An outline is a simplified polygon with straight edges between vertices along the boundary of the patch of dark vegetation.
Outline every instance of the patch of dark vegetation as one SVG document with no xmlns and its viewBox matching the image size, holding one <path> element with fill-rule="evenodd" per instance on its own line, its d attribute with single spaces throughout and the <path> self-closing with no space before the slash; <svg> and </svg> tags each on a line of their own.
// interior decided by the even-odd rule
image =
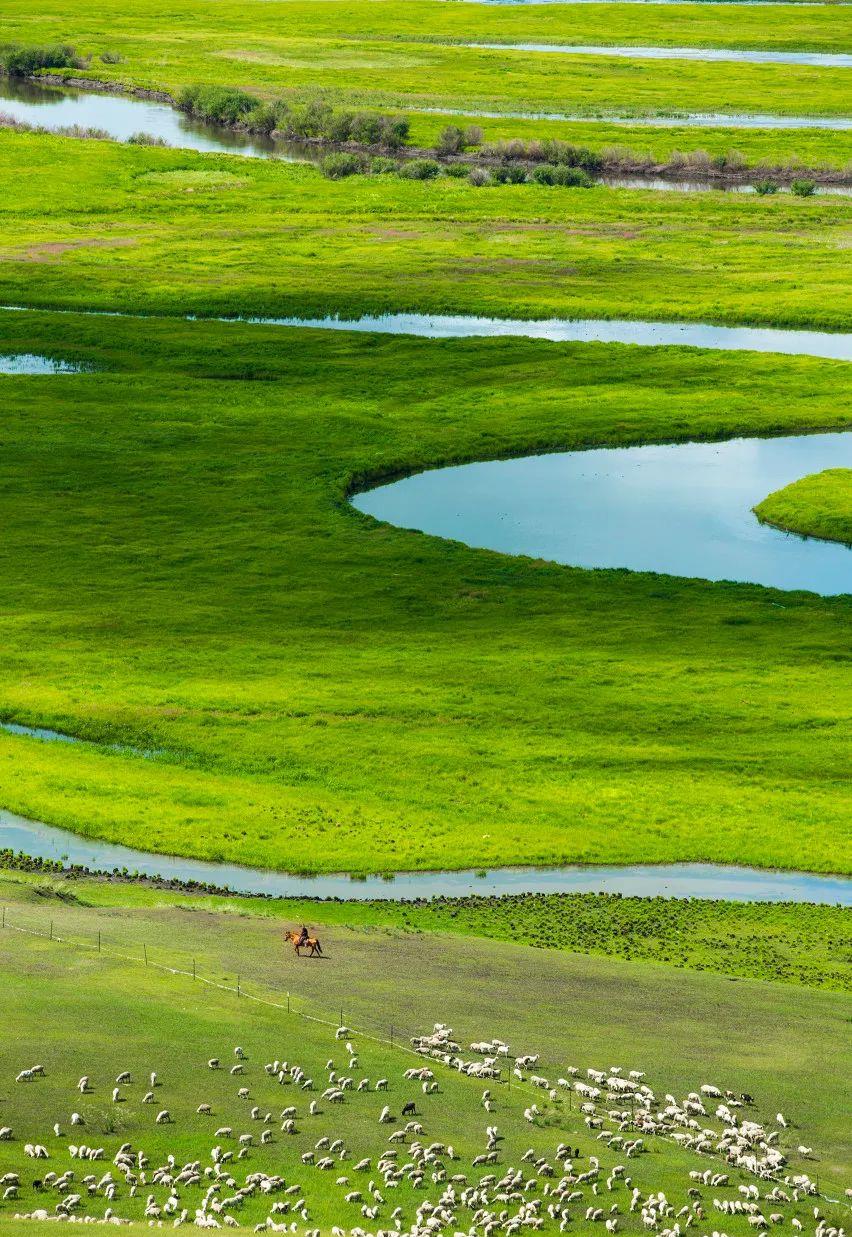
<svg viewBox="0 0 852 1237">
<path fill-rule="evenodd" d="M 9 76 L 21 78 L 31 76 L 45 69 L 68 68 L 85 68 L 89 61 L 76 57 L 73 46 L 65 44 L 59 44 L 36 46 L 25 46 L 17 44 L 8 44 L 0 47 L 0 70 Z"/>
</svg>

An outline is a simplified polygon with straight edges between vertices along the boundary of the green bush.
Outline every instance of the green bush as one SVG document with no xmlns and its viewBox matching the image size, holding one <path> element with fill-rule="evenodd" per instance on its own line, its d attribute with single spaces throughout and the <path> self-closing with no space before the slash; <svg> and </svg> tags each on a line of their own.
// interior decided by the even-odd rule
<svg viewBox="0 0 852 1237">
<path fill-rule="evenodd" d="M 167 143 L 164 138 L 142 131 L 131 134 L 127 139 L 127 143 L 133 145 L 166 147 Z"/>
<path fill-rule="evenodd" d="M 234 124 L 245 120 L 251 113 L 260 108 L 260 103 L 254 96 L 242 91 L 220 86 L 206 86 L 196 85 L 184 88 L 178 100 L 178 105 L 181 110 L 209 122 L 225 124 Z"/>
<path fill-rule="evenodd" d="M 495 183 L 502 183 L 517 184 L 524 183 L 527 179 L 527 171 L 523 164 L 517 163 L 506 163 L 495 168 L 492 173 L 492 178 Z"/>
<path fill-rule="evenodd" d="M 112 65 L 121 63 L 123 58 L 119 53 L 112 51 L 105 51 L 100 54 L 100 59 L 103 64 Z"/>
<path fill-rule="evenodd" d="M 764 196 L 776 194 L 779 189 L 778 183 L 770 179 L 764 179 L 757 182 L 754 187 L 757 194 Z"/>
<path fill-rule="evenodd" d="M 470 184 L 479 187 L 490 185 L 492 182 L 491 176 L 486 168 L 474 166 L 470 171 L 468 179 Z"/>
<path fill-rule="evenodd" d="M 467 178 L 472 174 L 472 170 L 479 170 L 477 169 L 471 169 L 470 165 L 462 162 L 457 162 L 444 165 L 444 171 L 445 175 L 458 179 L 463 179 Z"/>
<path fill-rule="evenodd" d="M 478 125 L 469 125 L 465 127 L 463 135 L 463 143 L 464 147 L 468 147 L 481 146 L 483 139 L 483 129 Z"/>
<path fill-rule="evenodd" d="M 437 177 L 441 171 L 441 165 L 434 160 L 421 158 L 411 160 L 403 164 L 400 170 L 400 176 L 404 178 L 425 181 Z"/>
<path fill-rule="evenodd" d="M 532 173 L 532 180 L 536 183 L 542 185 L 551 185 L 555 184 L 556 169 L 554 165 L 550 164 L 542 164 L 534 169 Z"/>
<path fill-rule="evenodd" d="M 393 159 L 383 156 L 375 156 L 370 163 L 370 171 L 374 174 L 396 174 L 399 170 L 399 164 Z"/>
<path fill-rule="evenodd" d="M 458 125 L 448 125 L 441 132 L 435 148 L 438 154 L 444 156 L 460 153 L 464 148 L 464 132 Z"/>
<path fill-rule="evenodd" d="M 14 45 L 0 51 L 0 68 L 11 77 L 26 77 L 48 68 L 56 68 L 77 67 L 78 63 L 72 46 L 66 45 L 55 45 L 22 47 Z"/>
<path fill-rule="evenodd" d="M 327 178 L 335 180 L 366 173 L 369 169 L 369 163 L 364 155 L 354 152 L 339 152 L 330 154 L 324 157 L 320 164 L 321 171 Z"/>
<path fill-rule="evenodd" d="M 592 188 L 595 183 L 583 168 L 561 165 L 556 167 L 553 183 L 564 187 L 573 187 Z"/>
<path fill-rule="evenodd" d="M 792 182 L 790 187 L 793 194 L 800 197 L 810 197 L 815 193 L 816 185 L 814 181 L 805 179 L 797 179 Z"/>
</svg>

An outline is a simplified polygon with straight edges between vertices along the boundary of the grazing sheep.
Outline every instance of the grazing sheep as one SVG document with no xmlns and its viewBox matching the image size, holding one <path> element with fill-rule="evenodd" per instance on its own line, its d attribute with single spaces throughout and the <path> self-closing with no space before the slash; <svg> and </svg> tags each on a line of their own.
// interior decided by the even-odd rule
<svg viewBox="0 0 852 1237">
<path fill-rule="evenodd" d="M 171 1117 L 168 1110 L 164 1109 L 164 1110 L 159 1111 L 155 1119 L 155 1124 L 164 1124 L 171 1123 Z"/>
</svg>

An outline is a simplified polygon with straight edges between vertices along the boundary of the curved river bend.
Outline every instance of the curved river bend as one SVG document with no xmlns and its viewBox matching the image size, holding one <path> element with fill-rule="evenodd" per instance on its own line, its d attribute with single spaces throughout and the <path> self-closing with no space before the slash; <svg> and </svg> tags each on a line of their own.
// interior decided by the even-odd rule
<svg viewBox="0 0 852 1237">
<path fill-rule="evenodd" d="M 802 538 L 759 523 L 751 508 L 768 494 L 805 475 L 831 467 L 852 467 L 852 432 L 578 451 L 465 465 L 422 472 L 354 497 L 357 510 L 389 523 L 505 553 L 528 555 L 584 568 L 618 568 L 719 581 L 753 583 L 780 589 L 803 589 L 827 595 L 852 593 L 852 549 L 839 543 Z"/>
<path fill-rule="evenodd" d="M 0 809 L 0 846 L 42 858 L 107 871 L 117 868 L 146 875 L 213 885 L 239 893 L 294 897 L 351 899 L 356 900 L 508 895 L 526 893 L 620 893 L 626 896 L 690 897 L 742 901 L 789 901 L 852 906 L 852 880 L 842 877 L 702 864 L 610 866 L 523 867 L 491 870 L 480 874 L 470 871 L 415 872 L 359 878 L 341 874 L 306 876 L 253 869 L 238 865 L 156 855 L 105 842 L 88 840 L 65 830 L 33 822 Z"/>
</svg>

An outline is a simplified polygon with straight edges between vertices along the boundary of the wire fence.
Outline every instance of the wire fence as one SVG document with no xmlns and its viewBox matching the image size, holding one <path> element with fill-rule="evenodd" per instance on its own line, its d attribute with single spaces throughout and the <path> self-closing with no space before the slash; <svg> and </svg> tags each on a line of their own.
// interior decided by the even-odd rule
<svg viewBox="0 0 852 1237">
<path fill-rule="evenodd" d="M 248 987 L 241 974 L 216 974 L 214 965 L 207 964 L 211 973 L 206 973 L 205 960 L 198 952 L 180 950 L 142 942 L 116 942 L 99 929 L 86 935 L 73 935 L 65 928 L 59 933 L 53 918 L 37 919 L 37 926 L 26 922 L 24 908 L 3 905 L 0 909 L 0 931 L 9 931 L 92 953 L 110 959 L 146 967 L 233 995 L 237 998 L 317 1024 L 333 1028 L 347 1027 L 353 1035 L 396 1050 L 432 1067 L 437 1066 L 452 1073 L 453 1067 L 417 1051 L 410 1043 L 414 1037 L 429 1032 L 432 1028 L 404 1026 L 401 1021 L 383 1022 L 361 1013 L 347 1021 L 345 1007 L 340 1008 L 338 1018 L 291 989 L 250 978 Z M 513 1060 L 508 1059 L 504 1078 L 488 1080 L 489 1084 L 540 1099 L 542 1090 L 517 1078 L 512 1071 Z M 835 1192 L 842 1194 L 842 1188 L 834 1182 L 826 1185 L 831 1194 L 823 1192 L 818 1173 L 815 1177 L 818 1198 L 852 1212 L 852 1206 L 844 1197 L 834 1197 Z M 569 1088 L 559 1098 L 567 1102 L 569 1113 L 573 1110 L 575 1097 Z M 662 1133 L 653 1136 L 677 1146 L 675 1139 Z M 783 1183 L 784 1177 L 780 1172 L 771 1178 Z M 170 962 L 161 961 L 163 954 L 170 955 Z M 630 1103 L 630 1097 L 622 1097 L 620 1101 Z"/>
</svg>

